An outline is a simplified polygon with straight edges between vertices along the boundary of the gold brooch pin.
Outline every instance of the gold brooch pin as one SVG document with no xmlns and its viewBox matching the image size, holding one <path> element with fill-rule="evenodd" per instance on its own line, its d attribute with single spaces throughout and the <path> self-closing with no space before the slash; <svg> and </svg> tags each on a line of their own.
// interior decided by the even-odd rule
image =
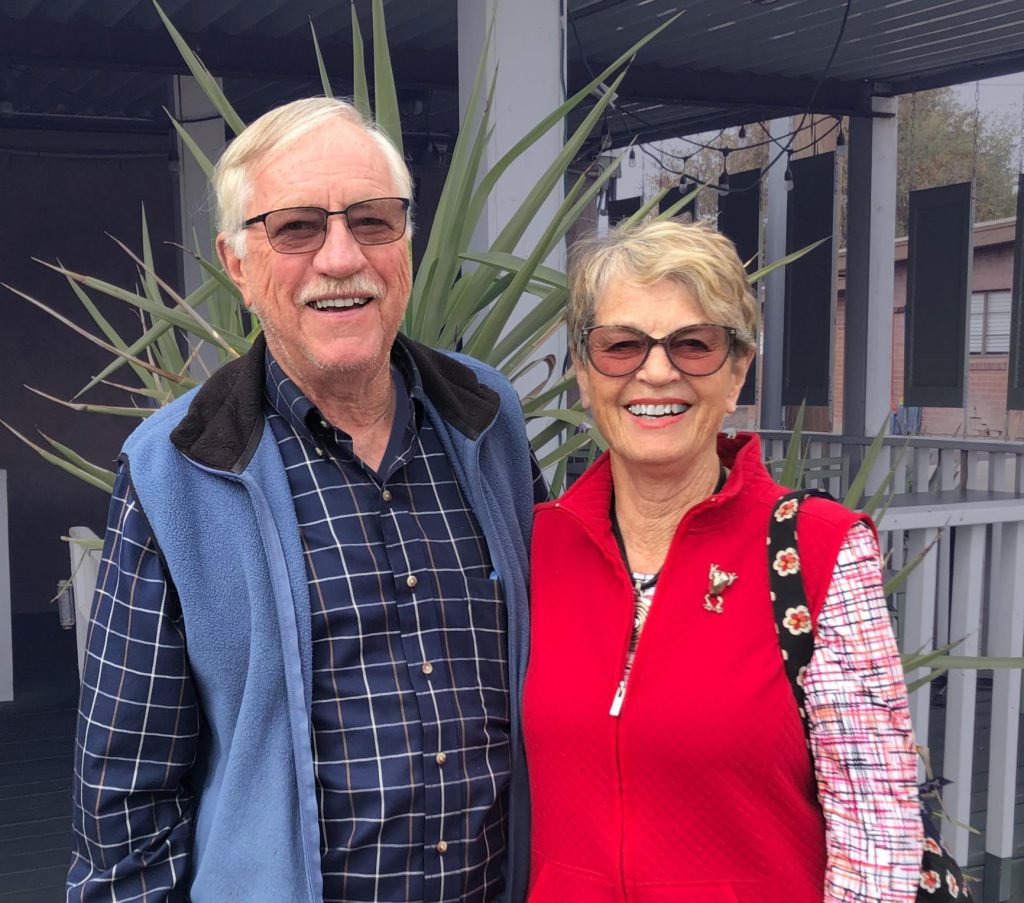
<svg viewBox="0 0 1024 903">
<path fill-rule="evenodd" d="M 708 578 L 708 591 L 705 596 L 704 609 L 719 614 L 723 613 L 723 602 L 722 595 L 725 589 L 732 585 L 737 578 L 737 574 L 721 570 L 716 564 L 712 563 L 710 567 Z"/>
</svg>

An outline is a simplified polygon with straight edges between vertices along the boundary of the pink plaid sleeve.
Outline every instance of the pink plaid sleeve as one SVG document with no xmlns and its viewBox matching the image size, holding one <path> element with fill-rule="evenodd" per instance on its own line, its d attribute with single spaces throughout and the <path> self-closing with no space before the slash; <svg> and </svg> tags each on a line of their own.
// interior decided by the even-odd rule
<svg viewBox="0 0 1024 903">
<path fill-rule="evenodd" d="M 922 834 L 916 780 L 916 756 L 902 668 L 885 601 L 878 548 L 871 530 L 859 523 L 850 530 L 840 551 L 817 625 L 815 649 L 805 677 L 810 734 L 820 800 L 825 816 L 828 858 L 824 903 L 908 903 L 915 899 L 920 873 Z"/>
</svg>

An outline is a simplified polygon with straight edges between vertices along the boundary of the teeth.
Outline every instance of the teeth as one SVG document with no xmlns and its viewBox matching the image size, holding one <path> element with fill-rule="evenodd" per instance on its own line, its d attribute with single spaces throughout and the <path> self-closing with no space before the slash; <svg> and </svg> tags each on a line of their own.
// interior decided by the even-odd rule
<svg viewBox="0 0 1024 903">
<path fill-rule="evenodd" d="M 328 299 L 320 299 L 312 302 L 312 306 L 318 310 L 333 309 L 344 309 L 362 306 L 370 302 L 370 298 L 332 298 Z"/>
<path fill-rule="evenodd" d="M 671 404 L 632 404 L 627 406 L 627 410 L 633 415 L 647 417 L 654 417 L 669 416 L 684 413 L 691 406 L 684 404 L 673 403 Z"/>
</svg>

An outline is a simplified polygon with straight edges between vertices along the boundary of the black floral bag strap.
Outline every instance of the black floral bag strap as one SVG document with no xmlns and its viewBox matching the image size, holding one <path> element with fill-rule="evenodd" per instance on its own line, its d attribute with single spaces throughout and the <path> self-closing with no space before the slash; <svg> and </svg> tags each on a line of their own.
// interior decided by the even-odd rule
<svg viewBox="0 0 1024 903">
<path fill-rule="evenodd" d="M 813 625 L 804 589 L 797 542 L 797 514 L 801 501 L 810 496 L 832 498 L 828 494 L 817 490 L 804 489 L 782 496 L 775 505 L 769 522 L 768 557 L 771 599 L 774 607 L 776 628 L 785 669 L 798 708 L 809 749 L 809 726 L 806 713 L 803 677 L 814 651 Z"/>
<path fill-rule="evenodd" d="M 805 707 L 804 674 L 814 652 L 813 624 L 804 588 L 798 548 L 797 517 L 800 505 L 806 497 L 832 498 L 826 493 L 815 490 L 799 490 L 778 498 L 769 521 L 767 550 L 771 593 L 780 648 L 786 674 L 796 701 L 809 751 L 810 747 L 810 728 Z M 920 882 L 916 898 L 918 902 L 941 903 L 947 901 L 972 899 L 957 863 L 943 845 L 931 814 L 922 801 L 922 817 L 925 837 L 923 847 Z"/>
</svg>

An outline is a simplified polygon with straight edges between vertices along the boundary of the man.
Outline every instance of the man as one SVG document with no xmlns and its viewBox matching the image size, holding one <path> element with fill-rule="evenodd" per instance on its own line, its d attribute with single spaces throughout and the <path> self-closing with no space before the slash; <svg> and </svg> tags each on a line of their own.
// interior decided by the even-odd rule
<svg viewBox="0 0 1024 903">
<path fill-rule="evenodd" d="M 215 174 L 221 263 L 264 328 L 251 353 L 223 367 L 201 389 L 153 414 L 126 442 L 111 508 L 89 640 L 77 739 L 73 858 L 68 879 L 68 900 L 284 903 L 288 901 L 513 901 L 524 896 L 528 814 L 518 712 L 526 652 L 526 547 L 536 482 L 517 397 L 500 375 L 474 361 L 435 352 L 397 335 L 411 286 L 409 234 L 410 175 L 396 148 L 345 102 L 317 97 L 285 105 L 256 120 L 225 152 Z"/>
</svg>

